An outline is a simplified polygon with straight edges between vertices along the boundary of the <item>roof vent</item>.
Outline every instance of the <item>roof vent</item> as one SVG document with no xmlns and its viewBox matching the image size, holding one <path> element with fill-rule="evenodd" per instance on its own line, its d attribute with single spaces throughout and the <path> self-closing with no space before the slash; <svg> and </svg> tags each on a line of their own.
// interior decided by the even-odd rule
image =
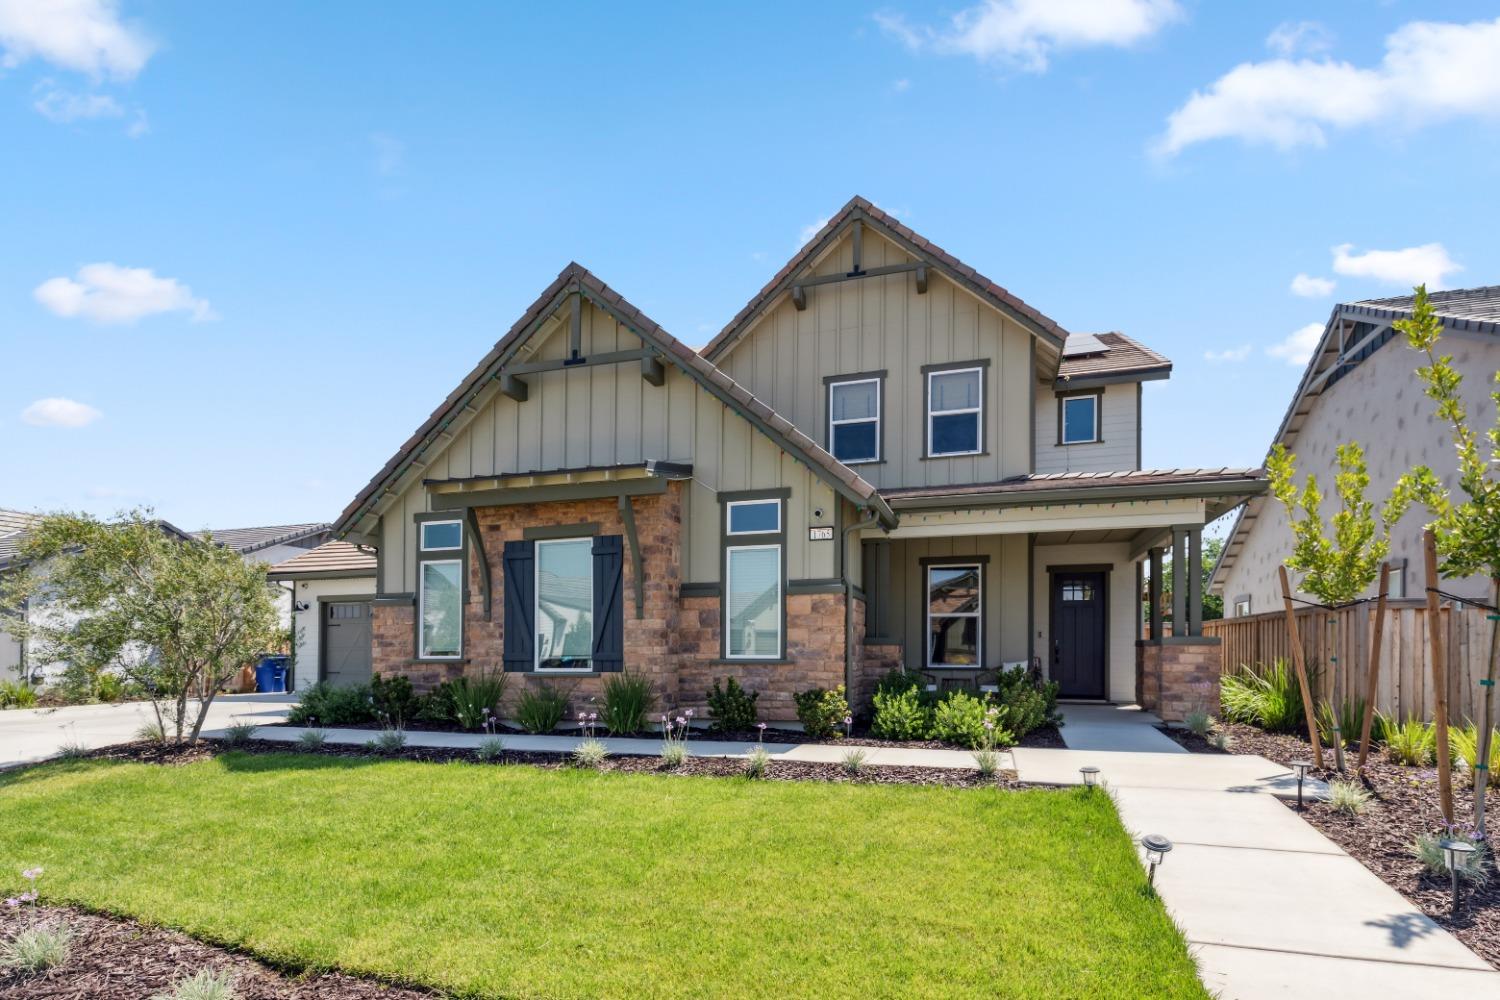
<svg viewBox="0 0 1500 1000">
<path fill-rule="evenodd" d="M 1069 334 L 1065 342 L 1062 353 L 1063 357 L 1069 358 L 1106 353 L 1109 348 L 1095 334 Z"/>
</svg>

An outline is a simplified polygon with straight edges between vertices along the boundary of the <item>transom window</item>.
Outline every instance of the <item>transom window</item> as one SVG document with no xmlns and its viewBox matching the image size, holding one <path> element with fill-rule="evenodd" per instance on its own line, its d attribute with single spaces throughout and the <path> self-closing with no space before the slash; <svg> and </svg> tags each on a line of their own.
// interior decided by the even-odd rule
<svg viewBox="0 0 1500 1000">
<path fill-rule="evenodd" d="M 829 451 L 839 460 L 849 464 L 879 460 L 881 407 L 881 381 L 877 378 L 868 378 L 829 383 Z"/>
<path fill-rule="evenodd" d="M 1062 585 L 1062 601 L 1067 602 L 1088 602 L 1093 600 L 1095 595 L 1095 589 L 1092 584 L 1080 582 L 1069 582 Z"/>
<path fill-rule="evenodd" d="M 428 521 L 420 524 L 421 537 L 420 548 L 425 551 L 457 550 L 462 548 L 463 540 L 462 530 L 463 526 L 461 521 Z"/>
<path fill-rule="evenodd" d="M 981 450 L 982 398 L 981 368 L 928 372 L 928 455 L 935 456 L 977 454 Z"/>
<path fill-rule="evenodd" d="M 781 501 L 777 499 L 730 501 L 727 505 L 727 534 L 732 535 L 775 533 L 781 532 Z"/>
<path fill-rule="evenodd" d="M 781 652 L 782 610 L 781 545 L 732 546 L 726 550 L 726 575 L 725 594 L 726 635 L 725 652 L 729 659 L 777 659 Z"/>
<path fill-rule="evenodd" d="M 535 548 L 536 581 L 535 586 L 535 633 L 536 669 L 541 670 L 590 670 L 594 636 L 593 538 L 588 538 L 537 540 Z"/>
<path fill-rule="evenodd" d="M 1099 440 L 1098 416 L 1099 412 L 1099 396 L 1094 394 L 1060 398 L 1061 414 L 1061 443 L 1066 444 L 1093 443 Z"/>
<path fill-rule="evenodd" d="M 461 656 L 462 616 L 462 560 L 429 560 L 420 562 L 419 623 L 420 659 L 451 659 Z"/>
<path fill-rule="evenodd" d="M 932 667 L 975 667 L 980 665 L 980 642 L 982 597 L 981 570 L 980 565 L 945 565 L 927 567 L 927 609 L 928 665 Z"/>
</svg>

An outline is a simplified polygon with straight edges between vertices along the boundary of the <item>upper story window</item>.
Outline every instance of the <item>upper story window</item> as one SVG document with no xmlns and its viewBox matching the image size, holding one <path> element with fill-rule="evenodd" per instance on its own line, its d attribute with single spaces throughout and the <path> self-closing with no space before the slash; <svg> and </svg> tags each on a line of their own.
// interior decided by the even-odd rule
<svg viewBox="0 0 1500 1000">
<path fill-rule="evenodd" d="M 854 377 L 828 380 L 829 421 L 828 450 L 839 460 L 850 464 L 880 460 L 881 432 L 880 434 L 882 379 L 878 376 Z"/>
<path fill-rule="evenodd" d="M 982 451 L 983 398 L 982 367 L 928 371 L 927 454 L 932 457 L 977 454 Z"/>
<path fill-rule="evenodd" d="M 463 526 L 460 520 L 450 521 L 427 521 L 420 524 L 421 537 L 420 548 L 424 551 L 436 551 L 461 550 L 463 543 Z"/>
<path fill-rule="evenodd" d="M 727 505 L 727 535 L 735 535 L 777 533 L 781 532 L 781 501 L 777 499 L 730 501 Z"/>
<path fill-rule="evenodd" d="M 1100 394 L 1091 394 L 1059 397 L 1059 443 L 1063 445 L 1093 443 L 1100 440 L 1099 425 Z"/>
</svg>

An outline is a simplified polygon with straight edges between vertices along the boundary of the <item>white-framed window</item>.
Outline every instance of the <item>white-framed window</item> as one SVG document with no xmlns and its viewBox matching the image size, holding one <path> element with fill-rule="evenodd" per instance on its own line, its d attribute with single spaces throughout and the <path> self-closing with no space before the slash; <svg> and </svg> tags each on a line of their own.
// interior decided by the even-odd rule
<svg viewBox="0 0 1500 1000">
<path fill-rule="evenodd" d="M 929 457 L 976 454 L 981 452 L 983 411 L 982 368 L 971 368 L 928 372 L 927 448 Z"/>
<path fill-rule="evenodd" d="M 777 499 L 757 499 L 753 500 L 729 501 L 726 506 L 727 525 L 725 530 L 728 535 L 739 535 L 777 533 L 781 532 L 781 501 Z"/>
<path fill-rule="evenodd" d="M 1407 597 L 1406 574 L 1408 559 L 1402 558 L 1390 560 L 1390 571 L 1388 583 L 1388 599 L 1403 599 Z"/>
<path fill-rule="evenodd" d="M 927 590 L 926 618 L 928 641 L 928 667 L 980 667 L 981 649 L 982 569 L 978 564 L 929 565 L 926 576 Z"/>
<path fill-rule="evenodd" d="M 459 520 L 448 520 L 444 521 L 425 521 L 420 524 L 420 550 L 425 551 L 438 551 L 461 550 L 463 546 L 463 522 Z"/>
<path fill-rule="evenodd" d="M 830 453 L 847 464 L 878 461 L 880 457 L 881 378 L 867 378 L 832 382 L 828 385 L 829 417 L 828 445 Z"/>
<path fill-rule="evenodd" d="M 586 537 L 536 541 L 535 546 L 535 669 L 539 671 L 586 671 L 591 669 L 594 634 L 593 538 Z"/>
<path fill-rule="evenodd" d="M 1100 397 L 1097 393 L 1074 396 L 1067 396 L 1059 398 L 1060 412 L 1060 443 L 1065 444 L 1096 443 L 1100 439 L 1099 428 L 1099 413 Z"/>
<path fill-rule="evenodd" d="M 1246 595 L 1236 599 L 1233 604 L 1233 617 L 1246 617 L 1251 615 L 1252 600 L 1250 596 Z"/>
<path fill-rule="evenodd" d="M 427 560 L 419 562 L 419 659 L 456 659 L 462 655 L 462 624 L 463 560 Z"/>
<path fill-rule="evenodd" d="M 732 659 L 780 659 L 782 643 L 782 594 L 781 545 L 729 546 L 725 558 L 725 656 Z"/>
</svg>

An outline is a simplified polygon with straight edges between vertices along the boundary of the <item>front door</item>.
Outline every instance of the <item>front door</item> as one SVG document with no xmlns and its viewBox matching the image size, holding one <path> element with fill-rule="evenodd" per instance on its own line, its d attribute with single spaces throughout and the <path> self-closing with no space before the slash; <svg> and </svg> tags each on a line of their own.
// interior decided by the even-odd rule
<svg viewBox="0 0 1500 1000">
<path fill-rule="evenodd" d="M 372 674 L 371 602 L 367 601 L 323 601 L 323 648 L 324 680 L 333 685 L 350 685 L 369 684 Z"/>
<path fill-rule="evenodd" d="M 1059 683 L 1059 696 L 1067 698 L 1104 698 L 1106 693 L 1107 629 L 1105 574 L 1101 572 L 1073 572 L 1060 570 L 1053 573 L 1050 624 L 1052 642 L 1051 679 Z"/>
</svg>

